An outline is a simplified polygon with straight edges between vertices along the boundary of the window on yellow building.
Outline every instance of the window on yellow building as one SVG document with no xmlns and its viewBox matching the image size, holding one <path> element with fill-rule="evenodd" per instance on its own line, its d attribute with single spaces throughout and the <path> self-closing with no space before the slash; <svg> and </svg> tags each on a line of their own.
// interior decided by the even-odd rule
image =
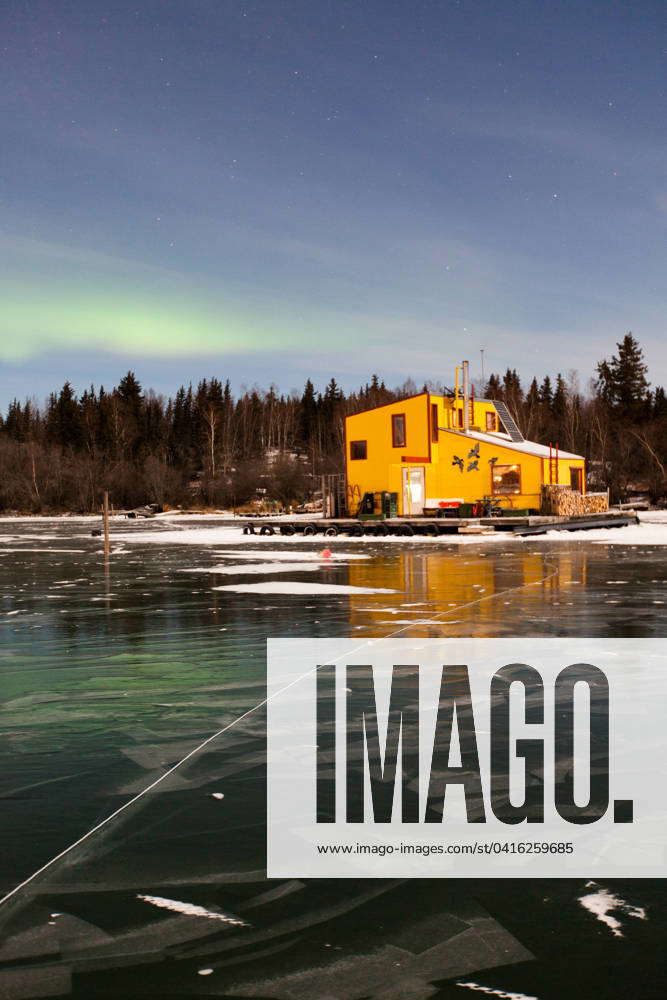
<svg viewBox="0 0 667 1000">
<path fill-rule="evenodd" d="M 406 423 L 405 414 L 394 414 L 392 417 L 392 446 L 396 448 L 406 446 Z"/>
<path fill-rule="evenodd" d="M 495 464 L 492 469 L 492 493 L 498 495 L 512 495 L 521 493 L 521 469 L 520 465 L 499 465 Z"/>
<path fill-rule="evenodd" d="M 454 410 L 454 426 L 458 428 L 463 428 L 464 422 L 464 416 L 462 407 Z"/>
<path fill-rule="evenodd" d="M 431 440 L 433 443 L 437 443 L 439 438 L 438 415 L 438 407 L 437 403 L 431 403 Z"/>
<path fill-rule="evenodd" d="M 486 431 L 497 431 L 497 423 L 496 414 L 492 412 L 486 412 Z"/>
<path fill-rule="evenodd" d="M 350 456 L 351 460 L 363 460 L 367 459 L 367 441 L 365 440 L 350 441 Z"/>
</svg>

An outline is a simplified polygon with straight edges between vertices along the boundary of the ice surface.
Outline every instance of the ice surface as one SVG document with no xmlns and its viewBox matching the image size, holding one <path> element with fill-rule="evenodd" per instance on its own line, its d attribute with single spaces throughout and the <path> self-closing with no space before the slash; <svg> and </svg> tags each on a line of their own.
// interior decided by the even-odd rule
<svg viewBox="0 0 667 1000">
<path fill-rule="evenodd" d="M 53 923 L 49 924 L 43 922 L 26 930 L 6 938 L 0 947 L 0 963 L 39 957 L 43 959 L 47 956 L 54 956 L 60 952 L 60 942 Z"/>
<path fill-rule="evenodd" d="M 0 970 L 0 996 L 17 1000 L 33 1000 L 46 997 L 60 997 L 71 993 L 71 971 L 67 966 L 59 964 L 36 967 L 16 968 Z"/>
<path fill-rule="evenodd" d="M 421 1000 L 437 994 L 434 982 L 484 969 L 532 959 L 532 955 L 507 931 L 485 912 L 476 908 L 465 914 L 440 914 L 434 921 L 429 918 L 423 935 L 415 934 L 407 940 L 392 937 L 381 947 L 368 953 L 326 962 L 324 954 L 310 969 L 250 983 L 237 983 L 225 993 L 230 996 L 266 997 L 281 1000 L 306 1000 L 332 998 L 339 1000 L 359 1000 L 368 996 L 407 1000 Z"/>
<path fill-rule="evenodd" d="M 257 908 L 288 896 L 295 892 L 299 892 L 305 888 L 305 883 L 298 880 L 289 880 L 276 887 L 270 889 L 254 897 L 237 908 L 242 911 Z"/>
<path fill-rule="evenodd" d="M 460 620 L 452 620 L 444 618 L 440 619 L 390 619 L 379 622 L 382 625 L 398 625 L 421 626 L 431 625 L 442 626 L 447 626 L 460 623 Z"/>
</svg>

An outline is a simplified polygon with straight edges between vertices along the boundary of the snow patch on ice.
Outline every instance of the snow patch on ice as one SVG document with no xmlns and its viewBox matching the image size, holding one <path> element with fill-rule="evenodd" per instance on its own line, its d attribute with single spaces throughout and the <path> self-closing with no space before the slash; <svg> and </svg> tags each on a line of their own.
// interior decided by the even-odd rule
<svg viewBox="0 0 667 1000">
<path fill-rule="evenodd" d="M 270 559 L 283 560 L 287 558 L 291 561 L 308 561 L 327 562 L 345 560 L 366 560 L 370 558 L 366 553 L 359 553 L 332 552 L 330 556 L 324 557 L 319 552 L 307 551 L 291 551 L 287 549 L 279 550 L 267 550 L 261 547 L 256 551 L 232 549 L 218 551 L 216 555 L 221 557 L 247 560 L 264 559 Z"/>
<path fill-rule="evenodd" d="M 226 923 L 235 926 L 249 926 L 246 922 L 238 918 L 209 910 L 204 907 L 194 904 L 151 895 L 138 894 L 137 898 L 156 907 L 189 916 L 206 918 Z"/>
<path fill-rule="evenodd" d="M 604 887 L 600 887 L 595 891 L 579 898 L 580 905 L 589 911 L 601 922 L 608 926 L 614 936 L 623 937 L 621 920 L 612 914 L 615 912 L 643 920 L 647 919 L 645 908 L 631 905 Z M 587 883 L 587 887 L 594 887 L 597 883 Z"/>
<path fill-rule="evenodd" d="M 86 550 L 74 549 L 64 549 L 47 547 L 39 548 L 22 548 L 4 548 L 0 550 L 0 555 L 13 553 L 48 554 L 59 554 L 63 553 L 68 554 L 77 554 L 84 553 Z"/>
<path fill-rule="evenodd" d="M 564 531 L 549 531 L 546 535 L 541 536 L 541 540 L 552 542 L 573 540 L 615 545 L 636 545 L 667 546 L 667 523 L 660 522 L 655 524 L 644 522 L 643 523 L 613 528 L 597 528 L 574 532 Z"/>
<path fill-rule="evenodd" d="M 44 534 L 29 534 L 27 535 L 8 535 L 0 536 L 0 543 L 4 543 L 10 541 L 20 541 L 24 540 L 31 541 L 43 541 L 62 540 L 60 535 Z"/>
<path fill-rule="evenodd" d="M 321 567 L 316 564 L 301 565 L 297 562 L 282 563 L 276 562 L 260 563 L 234 564 L 222 566 L 206 567 L 193 567 L 189 569 L 178 569 L 178 573 L 205 573 L 227 575 L 263 575 L 279 573 L 317 571 Z"/>
<path fill-rule="evenodd" d="M 480 992 L 506 1000 L 539 1000 L 534 996 L 515 992 L 511 992 L 496 988 L 486 986 L 473 982 L 457 981 L 455 985 L 471 990 Z"/>
<path fill-rule="evenodd" d="M 223 585 L 212 588 L 219 591 L 230 591 L 240 593 L 254 593 L 300 595 L 302 594 L 315 595 L 373 594 L 378 593 L 397 593 L 397 591 L 383 588 L 358 587 L 345 585 L 310 583 L 291 581 L 287 582 L 277 581 L 273 582 L 266 581 L 257 583 Z"/>
</svg>

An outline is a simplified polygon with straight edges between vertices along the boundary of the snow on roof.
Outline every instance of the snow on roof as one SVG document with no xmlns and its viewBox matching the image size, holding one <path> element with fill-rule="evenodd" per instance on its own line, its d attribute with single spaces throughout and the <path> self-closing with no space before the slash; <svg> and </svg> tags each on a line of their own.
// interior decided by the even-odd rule
<svg viewBox="0 0 667 1000">
<path fill-rule="evenodd" d="M 470 430 L 466 433 L 448 428 L 440 428 L 457 435 L 486 443 L 498 445 L 511 450 L 546 458 L 550 455 L 549 447 L 535 442 L 527 441 L 516 442 L 503 435 L 489 434 Z M 570 459 L 583 460 L 583 456 L 558 449 L 558 455 L 559 459 Z"/>
</svg>

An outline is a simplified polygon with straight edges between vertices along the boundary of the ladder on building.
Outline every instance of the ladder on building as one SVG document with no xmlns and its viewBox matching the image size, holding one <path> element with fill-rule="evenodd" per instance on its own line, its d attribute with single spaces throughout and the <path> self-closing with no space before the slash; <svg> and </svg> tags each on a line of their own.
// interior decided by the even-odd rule
<svg viewBox="0 0 667 1000">
<path fill-rule="evenodd" d="M 558 465 L 559 461 L 558 450 L 558 443 L 554 447 L 550 442 L 549 447 L 549 484 L 558 484 Z"/>
<path fill-rule="evenodd" d="M 501 401 L 493 401 L 493 404 L 500 419 L 507 433 L 513 442 L 521 442 L 525 440 L 515 421 L 512 417 L 506 404 Z"/>
</svg>

